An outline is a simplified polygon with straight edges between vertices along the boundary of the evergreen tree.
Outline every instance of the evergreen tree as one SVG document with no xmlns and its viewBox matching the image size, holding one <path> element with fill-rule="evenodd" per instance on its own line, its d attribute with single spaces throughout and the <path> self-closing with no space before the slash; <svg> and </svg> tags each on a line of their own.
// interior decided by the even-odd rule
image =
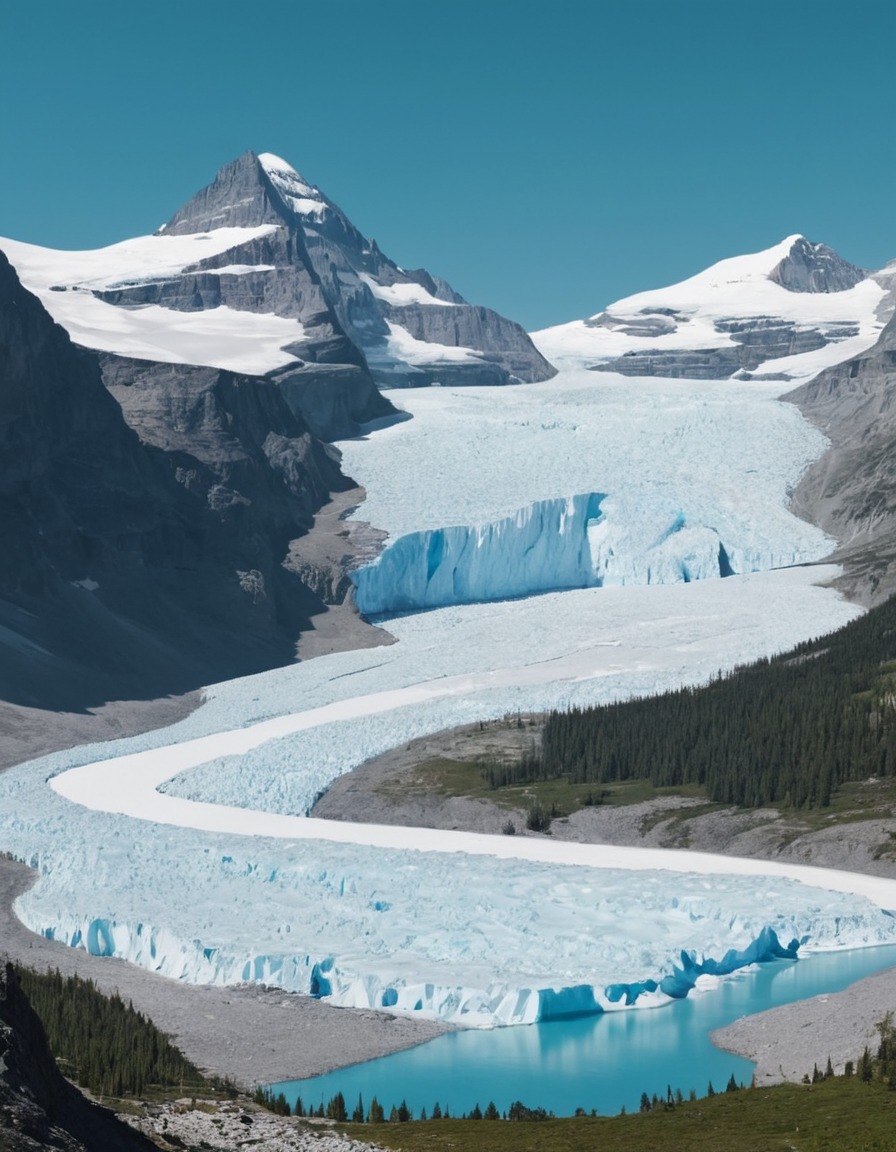
<svg viewBox="0 0 896 1152">
<path fill-rule="evenodd" d="M 327 1106 L 326 1113 L 327 1117 L 338 1122 L 345 1122 L 348 1117 L 344 1097 L 341 1092 L 338 1092 L 329 1102 Z"/>
</svg>

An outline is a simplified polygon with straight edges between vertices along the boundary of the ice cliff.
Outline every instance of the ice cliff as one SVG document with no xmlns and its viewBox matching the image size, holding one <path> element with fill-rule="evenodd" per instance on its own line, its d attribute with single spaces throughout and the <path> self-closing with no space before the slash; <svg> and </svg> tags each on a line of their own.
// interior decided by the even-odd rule
<svg viewBox="0 0 896 1152">
<path fill-rule="evenodd" d="M 374 562 L 351 573 L 358 609 L 371 616 L 451 605 L 508 599 L 571 588 L 688 582 L 791 565 L 816 558 L 811 551 L 759 538 L 737 540 L 737 528 L 720 520 L 728 530 L 724 537 L 715 527 L 679 509 L 665 507 L 631 509 L 631 501 L 612 499 L 601 493 L 587 493 L 561 499 L 539 501 L 497 521 L 471 526 L 452 526 L 407 534 L 392 542 Z"/>
</svg>

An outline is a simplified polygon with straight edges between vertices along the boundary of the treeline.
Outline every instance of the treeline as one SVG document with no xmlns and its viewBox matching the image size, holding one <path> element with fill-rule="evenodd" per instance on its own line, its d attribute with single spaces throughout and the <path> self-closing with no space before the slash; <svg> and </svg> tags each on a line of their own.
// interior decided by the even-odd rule
<svg viewBox="0 0 896 1152">
<path fill-rule="evenodd" d="M 42 1023 L 52 1052 L 64 1075 L 96 1095 L 117 1097 L 144 1094 L 149 1087 L 207 1090 L 209 1086 L 200 1072 L 152 1022 L 115 994 L 107 996 L 99 991 L 94 982 L 76 976 L 64 977 L 57 971 L 42 974 L 17 966 L 17 974 L 25 993 Z"/>
<path fill-rule="evenodd" d="M 306 1106 L 300 1095 L 291 1106 L 282 1091 L 274 1095 L 268 1090 L 259 1087 L 255 1093 L 255 1102 L 280 1115 L 313 1118 L 324 1118 L 339 1122 L 366 1123 L 403 1123 L 418 1119 L 422 1121 L 452 1119 L 448 1106 L 443 1110 L 437 1100 L 429 1114 L 425 1106 L 417 1117 L 403 1099 L 399 1105 L 392 1105 L 388 1114 L 375 1095 L 366 1109 L 361 1094 L 350 1112 L 343 1094 L 339 1092 L 325 1104 Z M 452 1118 L 466 1120 L 545 1120 L 554 1118 L 554 1114 L 542 1108 L 530 1108 L 517 1100 L 506 1112 L 499 1112 L 494 1102 L 489 1102 L 484 1110 L 477 1103 L 469 1113 L 465 1112 Z"/>
<path fill-rule="evenodd" d="M 494 787 L 562 778 L 581 785 L 591 802 L 601 802 L 601 786 L 629 780 L 646 779 L 655 787 L 700 786 L 712 801 L 754 807 L 772 804 L 802 808 L 827 807 L 838 785 L 848 781 L 896 775 L 896 597 L 829 636 L 803 644 L 783 656 L 743 667 L 700 688 L 687 688 L 629 702 L 550 713 L 545 725 L 541 749 L 527 753 L 517 765 L 482 765 L 483 777 Z"/>
</svg>

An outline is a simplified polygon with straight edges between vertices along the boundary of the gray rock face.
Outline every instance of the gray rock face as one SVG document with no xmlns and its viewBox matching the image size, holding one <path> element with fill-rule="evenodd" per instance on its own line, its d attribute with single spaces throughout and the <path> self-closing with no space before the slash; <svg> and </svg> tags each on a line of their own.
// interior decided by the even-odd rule
<svg viewBox="0 0 896 1152">
<path fill-rule="evenodd" d="M 306 339 L 294 351 L 307 363 L 368 368 L 379 385 L 424 384 L 448 372 L 453 383 L 502 383 L 548 379 L 555 371 L 536 350 L 520 326 L 485 308 L 470 305 L 444 281 L 422 270 L 406 272 L 381 253 L 375 242 L 364 237 L 334 203 L 277 158 L 248 152 L 220 171 L 211 185 L 201 191 L 162 228 L 166 234 L 196 233 L 230 225 L 278 225 L 278 231 L 194 266 L 175 279 L 130 286 L 101 294 L 110 302 L 123 304 L 154 303 L 187 311 L 221 305 L 297 318 L 305 325 Z M 432 356 L 418 346 L 410 362 L 391 338 L 390 325 L 396 325 L 414 340 L 433 345 Z M 236 264 L 270 267 L 267 271 L 235 275 L 214 271 Z M 445 349 L 471 349 L 463 363 L 444 356 Z M 359 401 L 365 412 L 375 407 L 367 395 Z M 368 419 L 387 414 L 384 407 Z"/>
<path fill-rule="evenodd" d="M 793 245 L 789 253 L 769 274 L 769 279 L 790 291 L 796 292 L 831 293 L 848 290 L 867 277 L 869 272 L 845 261 L 832 249 L 823 244 L 814 244 L 801 236 Z"/>
<path fill-rule="evenodd" d="M 792 510 L 824 528 L 841 543 L 833 558 L 846 565 L 845 589 L 865 604 L 877 603 L 896 590 L 896 373 L 896 317 L 892 317 L 875 346 L 866 353 L 825 372 L 786 396 L 831 439 L 831 448 L 808 471 L 793 494 Z"/>
<path fill-rule="evenodd" d="M 275 382 L 206 369 L 104 358 L 102 375 L 96 355 L 74 346 L 0 257 L 0 535 L 0 698 L 19 704 L 77 710 L 108 700 L 163 695 L 292 661 L 298 636 L 322 603 L 283 563 L 292 540 L 303 533 L 330 490 L 344 486 L 334 451 L 317 441 L 289 409 Z"/>
<path fill-rule="evenodd" d="M 99 356 L 105 385 L 118 402 L 125 420 L 145 444 L 162 451 L 173 475 L 189 493 L 219 511 L 231 507 L 250 508 L 266 532 L 274 532 L 285 540 L 310 525 L 314 512 L 328 499 L 330 491 L 343 486 L 336 450 L 318 441 L 290 410 L 275 382 L 208 368 L 137 361 L 105 354 Z M 247 551 L 242 561 L 249 566 L 254 557 Z M 251 530 L 254 537 L 261 529 L 259 524 Z"/>
<path fill-rule="evenodd" d="M 823 329 L 803 329 L 773 316 L 744 319 L 718 320 L 715 325 L 717 330 L 729 333 L 736 343 L 736 347 L 630 352 L 592 370 L 613 371 L 632 376 L 659 376 L 695 379 L 723 379 L 736 374 L 741 378 L 749 378 L 766 361 L 818 349 L 835 340 L 841 340 L 857 334 L 858 326 L 846 324 L 831 325 Z M 785 373 L 760 373 L 761 379 L 788 379 Z M 650 335 L 661 333 L 638 331 L 629 334 Z"/>
</svg>

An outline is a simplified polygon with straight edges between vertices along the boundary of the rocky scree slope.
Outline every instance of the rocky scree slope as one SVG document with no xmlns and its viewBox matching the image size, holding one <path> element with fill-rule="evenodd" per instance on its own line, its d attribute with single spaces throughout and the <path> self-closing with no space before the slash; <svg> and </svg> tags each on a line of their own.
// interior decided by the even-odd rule
<svg viewBox="0 0 896 1152">
<path fill-rule="evenodd" d="M 82 1152 L 101 1149 L 105 1152 L 152 1152 L 156 1145 L 118 1120 L 112 1113 L 90 1102 L 61 1075 L 50 1053 L 42 1026 L 21 989 L 12 965 L 0 965 L 0 1149 L 4 1152 L 35 1152 L 39 1149 L 59 1149 L 63 1152 Z"/>
<path fill-rule="evenodd" d="M 322 604 L 282 563 L 292 539 L 301 535 L 331 490 L 346 486 L 333 451 L 310 436 L 270 381 L 217 370 L 105 360 L 106 388 L 96 354 L 74 346 L 0 254 L 0 529 L 0 698 L 17 704 L 77 710 L 105 701 L 175 692 L 293 660 L 297 635 Z"/>
</svg>

